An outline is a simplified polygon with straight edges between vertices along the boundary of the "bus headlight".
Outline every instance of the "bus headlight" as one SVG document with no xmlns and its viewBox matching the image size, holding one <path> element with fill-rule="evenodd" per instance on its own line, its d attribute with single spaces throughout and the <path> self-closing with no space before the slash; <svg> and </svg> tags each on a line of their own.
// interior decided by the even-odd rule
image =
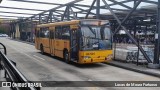
<svg viewBox="0 0 160 90">
<path fill-rule="evenodd" d="M 92 57 L 88 56 L 83 56 L 83 59 L 90 59 Z"/>
<path fill-rule="evenodd" d="M 111 60 L 113 58 L 113 54 L 108 55 L 105 59 L 106 60 Z"/>
</svg>

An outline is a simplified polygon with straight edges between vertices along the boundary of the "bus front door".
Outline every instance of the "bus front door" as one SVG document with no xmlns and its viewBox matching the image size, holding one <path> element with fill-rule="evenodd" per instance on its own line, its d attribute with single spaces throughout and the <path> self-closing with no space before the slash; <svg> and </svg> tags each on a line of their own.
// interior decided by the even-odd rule
<svg viewBox="0 0 160 90">
<path fill-rule="evenodd" d="M 77 34 L 78 36 L 77 31 L 78 30 L 71 30 L 71 51 L 70 56 L 72 61 L 78 61 L 78 41 Z"/>
</svg>

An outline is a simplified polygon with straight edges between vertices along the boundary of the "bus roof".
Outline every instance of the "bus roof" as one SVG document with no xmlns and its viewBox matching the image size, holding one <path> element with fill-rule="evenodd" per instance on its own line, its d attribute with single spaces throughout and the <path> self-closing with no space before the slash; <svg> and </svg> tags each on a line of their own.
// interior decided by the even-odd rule
<svg viewBox="0 0 160 90">
<path fill-rule="evenodd" d="M 52 26 L 65 25 L 77 24 L 81 21 L 79 20 L 71 20 L 73 21 L 68 21 L 58 22 L 50 23 L 37 25 L 37 27 L 48 27 Z"/>
<path fill-rule="evenodd" d="M 67 21 L 57 22 L 44 24 L 37 25 L 37 27 L 41 28 L 42 27 L 46 27 L 55 26 L 62 25 L 66 25 L 79 24 L 81 20 L 82 21 L 96 21 L 94 20 L 99 21 L 105 21 L 110 22 L 108 20 L 104 20 L 92 19 L 84 19 L 80 20 L 75 20 Z"/>
</svg>

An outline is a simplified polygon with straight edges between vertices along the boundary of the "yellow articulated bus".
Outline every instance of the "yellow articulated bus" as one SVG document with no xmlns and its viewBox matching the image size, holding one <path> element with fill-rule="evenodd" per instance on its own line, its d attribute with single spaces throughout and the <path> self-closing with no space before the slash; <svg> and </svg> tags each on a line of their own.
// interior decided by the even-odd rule
<svg viewBox="0 0 160 90">
<path fill-rule="evenodd" d="M 45 24 L 37 25 L 36 29 L 35 30 L 35 45 L 36 49 L 40 50 L 42 54 L 45 53 L 51 54 L 51 55 L 59 57 L 64 59 L 67 63 L 71 61 L 76 62 L 80 64 L 91 63 L 96 63 L 110 61 L 112 58 L 112 38 L 109 21 L 107 20 L 98 20 L 94 19 L 89 20 L 85 19 L 87 20 L 77 20 L 58 22 Z"/>
</svg>

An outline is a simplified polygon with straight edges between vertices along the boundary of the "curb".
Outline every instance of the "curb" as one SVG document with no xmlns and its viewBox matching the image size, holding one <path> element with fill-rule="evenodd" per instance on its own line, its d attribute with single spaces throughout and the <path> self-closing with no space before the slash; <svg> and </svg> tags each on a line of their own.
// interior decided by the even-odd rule
<svg viewBox="0 0 160 90">
<path fill-rule="evenodd" d="M 104 63 L 106 64 L 117 67 L 121 68 L 132 71 L 144 74 L 154 76 L 160 78 L 160 74 L 148 72 L 149 71 L 145 71 L 133 68 L 123 66 L 112 63 Z"/>
<path fill-rule="evenodd" d="M 12 40 L 20 42 L 25 43 L 32 45 L 34 45 L 34 43 L 29 42 L 16 39 L 9 39 Z"/>
</svg>

